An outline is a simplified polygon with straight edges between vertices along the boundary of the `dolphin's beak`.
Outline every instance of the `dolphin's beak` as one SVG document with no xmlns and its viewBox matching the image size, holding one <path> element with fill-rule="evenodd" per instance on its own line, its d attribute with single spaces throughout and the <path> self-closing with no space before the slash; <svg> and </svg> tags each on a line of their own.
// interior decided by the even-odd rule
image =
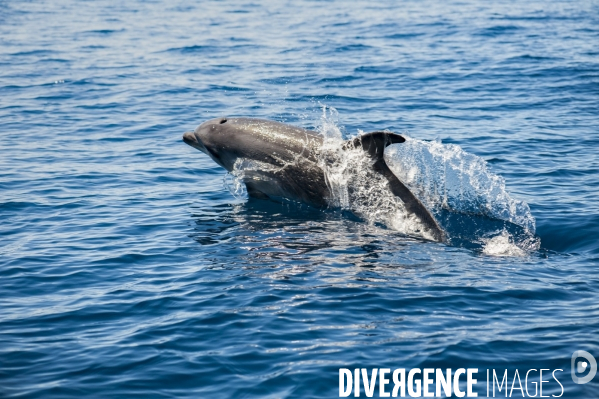
<svg viewBox="0 0 599 399">
<path fill-rule="evenodd" d="M 185 143 L 193 146 L 194 143 L 197 143 L 197 140 L 193 132 L 185 132 L 183 136 L 183 140 Z"/>
<path fill-rule="evenodd" d="M 204 146 L 197 138 L 194 133 L 195 132 L 185 132 L 183 136 L 183 141 L 187 144 L 205 153 L 206 153 L 205 147 Z"/>
</svg>

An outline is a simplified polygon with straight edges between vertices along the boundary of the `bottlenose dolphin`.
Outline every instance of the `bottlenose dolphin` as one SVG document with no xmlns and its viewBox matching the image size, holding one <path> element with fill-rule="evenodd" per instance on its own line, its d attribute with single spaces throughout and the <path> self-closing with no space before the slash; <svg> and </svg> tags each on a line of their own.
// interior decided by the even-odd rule
<svg viewBox="0 0 599 399">
<path fill-rule="evenodd" d="M 229 172 L 240 169 L 244 171 L 243 180 L 250 196 L 263 199 L 287 198 L 318 207 L 327 207 L 330 203 L 331 193 L 326 174 L 322 167 L 323 136 L 316 132 L 273 121 L 250 118 L 216 118 L 203 123 L 192 132 L 183 133 L 183 142 L 205 153 Z M 436 241 L 444 241 L 444 233 L 432 215 L 414 195 L 390 170 L 383 158 L 384 148 L 391 144 L 406 142 L 405 138 L 395 133 L 378 131 L 364 134 L 344 142 L 342 148 L 348 150 L 362 149 L 370 158 L 372 170 L 386 178 L 389 190 L 402 201 L 407 211 L 418 218 L 422 224 Z"/>
</svg>

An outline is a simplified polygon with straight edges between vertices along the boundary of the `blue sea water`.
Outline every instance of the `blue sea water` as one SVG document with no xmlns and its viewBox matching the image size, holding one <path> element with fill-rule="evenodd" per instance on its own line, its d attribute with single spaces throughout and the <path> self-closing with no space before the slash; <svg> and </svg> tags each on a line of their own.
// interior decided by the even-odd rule
<svg viewBox="0 0 599 399">
<path fill-rule="evenodd" d="M 555 368 L 566 398 L 599 398 L 599 378 L 580 386 L 570 378 L 570 355 L 584 349 L 599 358 L 599 11 L 597 2 L 483 1 L 325 2 L 157 2 L 0 1 L 0 366 L 0 397 L 38 398 L 121 397 L 232 398 L 339 397 L 338 368 L 479 368 L 477 392 L 485 398 L 486 369 L 515 371 Z M 336 125 L 348 137 L 363 131 L 388 129 L 421 140 L 437 140 L 485 159 L 491 172 L 503 177 L 510 196 L 529 204 L 541 248 L 519 256 L 496 256 L 465 246 L 434 243 L 335 211 L 235 197 L 223 183 L 224 169 L 180 140 L 182 133 L 215 116 L 245 116 L 272 119 L 311 129 L 321 129 L 323 106 L 338 110 Z M 544 395 L 560 395 L 560 385 L 545 376 Z"/>
</svg>

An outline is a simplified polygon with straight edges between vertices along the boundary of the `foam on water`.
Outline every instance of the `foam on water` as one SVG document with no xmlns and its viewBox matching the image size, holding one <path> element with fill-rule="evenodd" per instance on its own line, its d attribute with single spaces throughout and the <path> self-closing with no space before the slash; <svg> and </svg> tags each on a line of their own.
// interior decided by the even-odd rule
<svg viewBox="0 0 599 399">
<path fill-rule="evenodd" d="M 516 244 L 513 237 L 505 230 L 498 235 L 487 239 L 483 238 L 482 240 L 484 244 L 482 252 L 486 255 L 495 256 L 523 256 L 527 255 L 527 252 Z"/>
<path fill-rule="evenodd" d="M 430 209 L 443 208 L 461 212 L 473 213 L 508 221 L 524 228 L 534 234 L 535 230 L 535 221 L 526 202 L 512 198 L 507 191 L 504 178 L 491 172 L 485 160 L 475 155 L 465 152 L 460 146 L 453 144 L 443 144 L 438 141 L 425 142 L 405 136 L 407 142 L 388 146 L 385 152 L 385 159 L 390 168 Z"/>
<path fill-rule="evenodd" d="M 456 214 L 485 217 L 475 227 L 475 235 L 470 237 L 470 241 L 478 241 L 486 247 L 494 245 L 500 241 L 505 245 L 510 245 L 514 247 L 509 254 L 516 255 L 538 249 L 541 243 L 535 236 L 535 221 L 526 202 L 511 197 L 506 188 L 505 179 L 490 170 L 485 160 L 478 156 L 466 152 L 460 146 L 453 144 L 443 144 L 437 140 L 429 142 L 413 139 L 404 135 L 406 142 L 388 146 L 385 151 L 385 160 L 391 170 L 423 203 L 432 212 L 439 218 L 444 211 Z M 499 234 L 494 230 L 498 223 L 486 223 L 490 220 L 506 222 L 519 232 L 510 234 L 504 227 Z M 476 224 L 475 219 L 470 219 L 470 223 Z M 451 239 L 452 230 L 447 231 Z"/>
</svg>

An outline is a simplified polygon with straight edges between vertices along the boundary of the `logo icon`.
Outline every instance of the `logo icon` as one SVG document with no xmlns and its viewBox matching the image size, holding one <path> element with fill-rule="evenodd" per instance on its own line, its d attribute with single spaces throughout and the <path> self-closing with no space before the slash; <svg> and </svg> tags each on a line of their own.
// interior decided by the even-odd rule
<svg viewBox="0 0 599 399">
<path fill-rule="evenodd" d="M 573 381 L 577 384 L 583 384 L 587 383 L 592 380 L 597 372 L 597 363 L 594 357 L 590 353 L 583 350 L 579 350 L 574 352 L 571 358 L 571 374 Z M 587 375 L 583 377 L 578 377 L 575 373 L 584 373 L 590 364 L 590 369 Z M 578 358 L 583 358 L 586 360 L 581 360 Z"/>
</svg>

